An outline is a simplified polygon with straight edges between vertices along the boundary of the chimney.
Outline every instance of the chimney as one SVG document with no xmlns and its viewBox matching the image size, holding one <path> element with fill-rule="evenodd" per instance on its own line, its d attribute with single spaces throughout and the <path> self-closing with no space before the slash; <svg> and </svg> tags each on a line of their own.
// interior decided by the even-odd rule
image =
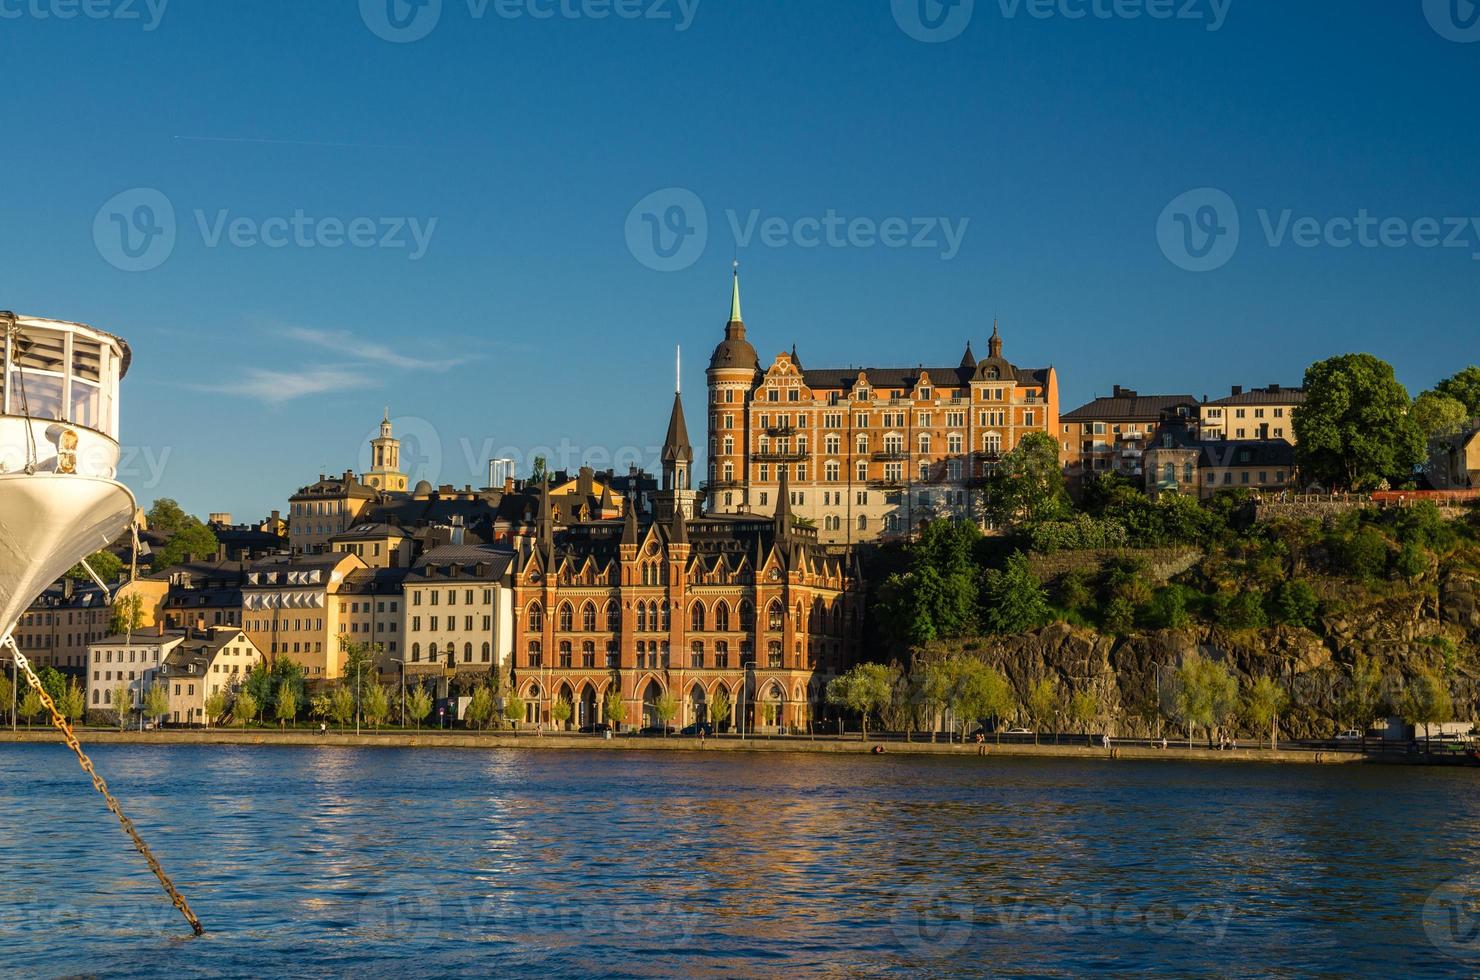
<svg viewBox="0 0 1480 980">
<path fill-rule="evenodd" d="M 1281 385 L 1276 383 L 1268 386 L 1267 391 L 1271 394 L 1277 394 L 1281 392 Z"/>
<path fill-rule="evenodd" d="M 1242 395 L 1244 390 L 1242 385 L 1236 385 L 1232 387 L 1231 392 L 1232 396 L 1237 396 Z"/>
<path fill-rule="evenodd" d="M 578 495 L 582 497 L 588 497 L 594 494 L 594 470 L 588 466 L 583 466 L 579 469 L 578 480 Z"/>
<path fill-rule="evenodd" d="M 515 493 L 515 481 L 512 475 L 506 477 L 503 489 L 503 493 L 507 495 L 511 495 Z"/>
</svg>

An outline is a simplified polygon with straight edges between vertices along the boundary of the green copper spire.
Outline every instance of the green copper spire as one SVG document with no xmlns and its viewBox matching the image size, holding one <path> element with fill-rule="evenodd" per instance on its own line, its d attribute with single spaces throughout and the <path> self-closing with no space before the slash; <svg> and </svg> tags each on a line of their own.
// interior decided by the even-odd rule
<svg viewBox="0 0 1480 980">
<path fill-rule="evenodd" d="M 738 270 L 739 264 L 736 260 L 734 268 L 734 273 L 732 299 L 732 305 L 730 317 L 730 322 L 735 323 L 743 322 L 741 308 L 740 289 L 738 275 Z"/>
</svg>

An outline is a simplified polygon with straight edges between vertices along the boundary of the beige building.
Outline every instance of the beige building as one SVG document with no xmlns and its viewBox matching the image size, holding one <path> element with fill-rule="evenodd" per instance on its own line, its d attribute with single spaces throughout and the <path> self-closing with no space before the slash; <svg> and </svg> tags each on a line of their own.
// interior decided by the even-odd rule
<svg viewBox="0 0 1480 980">
<path fill-rule="evenodd" d="M 114 607 L 108 603 L 102 591 L 92 584 L 83 585 L 64 579 L 39 597 L 20 618 L 14 633 L 16 645 L 35 665 L 80 670 L 88 665 L 88 645 L 108 635 Z M 168 586 L 166 582 L 150 579 L 138 579 L 117 588 L 114 603 L 136 596 L 141 600 L 139 627 L 153 628 L 159 621 Z"/>
<path fill-rule="evenodd" d="M 400 443 L 393 436 L 388 407 L 381 423 L 379 437 L 371 442 L 371 469 L 361 476 L 361 481 L 372 489 L 395 493 L 405 493 L 408 488 L 408 477 L 400 469 Z"/>
<path fill-rule="evenodd" d="M 350 572 L 366 568 L 364 562 L 352 554 L 325 554 L 269 559 L 249 565 L 243 587 L 243 628 L 253 644 L 267 656 L 270 663 L 282 655 L 307 668 L 309 681 L 333 680 L 340 677 L 343 657 L 338 640 L 340 605 L 336 598 Z"/>
<path fill-rule="evenodd" d="M 348 643 L 377 648 L 377 667 L 384 673 L 399 670 L 398 662 L 406 657 L 402 637 L 404 595 L 401 587 L 411 570 L 402 568 L 363 568 L 347 573 L 335 597 L 338 607 L 337 624 L 340 646 Z"/>
<path fill-rule="evenodd" d="M 404 581 L 404 659 L 408 682 L 417 679 L 446 679 L 459 675 L 486 676 L 508 663 L 513 650 L 514 613 L 511 568 L 515 556 L 512 551 L 477 546 L 451 545 L 433 549 L 421 557 Z"/>
<path fill-rule="evenodd" d="M 1202 435 L 1208 439 L 1241 440 L 1282 440 L 1294 445 L 1296 438 L 1293 423 L 1294 413 L 1305 401 L 1304 389 L 1270 385 L 1264 388 L 1245 389 L 1240 386 L 1233 387 L 1230 396 L 1206 403 L 1202 416 Z"/>
<path fill-rule="evenodd" d="M 169 698 L 169 708 L 166 717 L 168 724 L 187 725 L 207 725 L 205 706 L 207 697 L 222 692 L 231 693 L 237 690 L 254 667 L 266 658 L 240 628 L 223 627 L 185 634 L 167 655 L 159 671 L 159 680 L 165 684 Z"/>
<path fill-rule="evenodd" d="M 319 554 L 327 550 L 330 539 L 359 523 L 361 514 L 380 499 L 379 491 L 363 483 L 349 470 L 341 476 L 332 478 L 321 475 L 316 483 L 302 488 L 290 498 L 289 539 L 293 555 Z"/>
<path fill-rule="evenodd" d="M 1159 425 L 1169 418 L 1178 419 L 1195 434 L 1199 421 L 1199 404 L 1193 396 L 1184 394 L 1148 395 L 1115 384 L 1110 395 L 1098 398 L 1062 415 L 1058 437 L 1066 475 L 1072 480 L 1082 480 L 1085 476 L 1114 474 L 1138 480 L 1144 475 L 1143 458 Z"/>
<path fill-rule="evenodd" d="M 1293 445 L 1281 438 L 1259 441 L 1202 441 L 1199 463 L 1200 496 L 1207 500 L 1220 490 L 1239 489 L 1267 493 L 1284 492 L 1295 488 L 1295 458 Z"/>
<path fill-rule="evenodd" d="M 355 525 L 346 531 L 329 539 L 328 550 L 333 553 L 352 554 L 358 557 L 370 568 L 406 568 L 410 566 L 415 553 L 415 542 L 409 534 L 394 526 L 382 523 L 364 523 Z"/>
<path fill-rule="evenodd" d="M 85 696 L 88 710 L 115 711 L 113 696 L 115 688 L 122 684 L 128 687 L 131 711 L 140 705 L 145 691 L 159 678 L 160 669 L 166 657 L 185 640 L 186 633 L 172 632 L 156 627 L 151 631 L 134 632 L 132 636 L 120 635 L 107 636 L 88 646 Z"/>
<path fill-rule="evenodd" d="M 906 535 L 925 520 L 947 516 L 976 518 L 975 492 L 997 460 L 1032 432 L 1057 433 L 1059 425 L 1058 377 L 1053 368 L 1021 369 L 1004 358 L 1002 337 L 994 325 L 987 359 L 977 360 L 969 344 L 959 364 L 938 367 L 850 368 L 805 368 L 796 350 L 780 353 L 764 368 L 746 337 L 736 277 L 725 338 L 714 350 L 708 371 L 709 389 L 707 511 L 711 514 L 774 514 L 783 471 L 789 479 L 789 505 L 794 517 L 817 529 L 821 544 L 842 544 Z"/>
</svg>

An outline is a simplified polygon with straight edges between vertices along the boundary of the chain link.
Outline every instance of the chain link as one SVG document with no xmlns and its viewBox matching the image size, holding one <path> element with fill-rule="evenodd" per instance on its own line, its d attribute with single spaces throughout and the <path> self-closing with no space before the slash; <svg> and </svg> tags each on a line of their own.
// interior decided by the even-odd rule
<svg viewBox="0 0 1480 980">
<path fill-rule="evenodd" d="M 137 831 L 133 823 L 124 813 L 103 779 L 96 771 L 90 758 L 86 755 L 65 716 L 60 712 L 34 672 L 28 660 L 20 651 L 11 635 L 7 634 L 3 641 L 12 651 L 18 668 L 23 671 L 28 682 L 50 715 L 53 725 L 61 732 L 67 745 L 76 755 L 82 768 L 90 777 L 94 787 L 104 798 L 108 809 L 113 813 L 169 896 L 175 908 L 179 910 L 197 936 L 204 934 L 204 928 Z"/>
</svg>

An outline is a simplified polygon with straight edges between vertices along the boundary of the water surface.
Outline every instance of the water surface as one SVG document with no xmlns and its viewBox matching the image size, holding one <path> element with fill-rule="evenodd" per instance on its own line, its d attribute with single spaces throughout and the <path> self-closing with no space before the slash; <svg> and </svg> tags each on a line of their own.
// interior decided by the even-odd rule
<svg viewBox="0 0 1480 980">
<path fill-rule="evenodd" d="M 1374 767 L 1299 767 L 833 756 L 104 745 L 90 753 L 210 932 L 194 941 L 71 757 L 59 746 L 0 747 L 1 970 L 13 975 L 204 976 L 444 975 L 797 976 L 921 975 L 1078 976 L 1090 971 L 1142 976 L 1452 976 L 1480 971 L 1480 929 L 1472 933 L 1480 772 Z"/>
</svg>

